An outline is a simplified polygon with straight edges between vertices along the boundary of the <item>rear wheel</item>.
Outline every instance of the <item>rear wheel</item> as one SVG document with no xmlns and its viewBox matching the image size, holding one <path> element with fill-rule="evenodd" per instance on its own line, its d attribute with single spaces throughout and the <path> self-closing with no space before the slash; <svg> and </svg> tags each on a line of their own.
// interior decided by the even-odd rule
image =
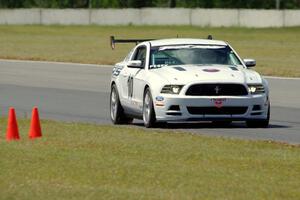
<svg viewBox="0 0 300 200">
<path fill-rule="evenodd" d="M 110 100 L 110 113 L 111 119 L 114 125 L 115 124 L 128 124 L 132 122 L 133 120 L 133 118 L 131 118 L 127 117 L 124 113 L 124 111 L 120 103 L 118 92 L 116 86 L 117 85 L 113 85 L 111 89 Z"/>
<path fill-rule="evenodd" d="M 254 120 L 250 120 L 246 121 L 247 126 L 250 128 L 267 128 L 269 126 L 270 114 L 270 103 L 268 107 L 268 112 L 267 117 L 266 119 Z"/>
<path fill-rule="evenodd" d="M 145 127 L 149 128 L 154 127 L 156 120 L 154 108 L 153 103 L 152 96 L 149 88 L 146 88 L 144 95 L 143 108 L 143 119 Z"/>
</svg>

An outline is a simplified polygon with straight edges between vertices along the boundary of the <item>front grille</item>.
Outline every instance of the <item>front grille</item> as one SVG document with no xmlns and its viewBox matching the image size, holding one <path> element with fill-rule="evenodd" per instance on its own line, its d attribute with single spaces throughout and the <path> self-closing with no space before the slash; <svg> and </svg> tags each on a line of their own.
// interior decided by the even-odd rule
<svg viewBox="0 0 300 200">
<path fill-rule="evenodd" d="M 241 96 L 246 95 L 249 93 L 248 92 L 244 85 L 238 84 L 197 84 L 189 87 L 190 88 L 186 91 L 186 95 L 191 96 Z"/>
<path fill-rule="evenodd" d="M 188 112 L 193 115 L 240 115 L 245 114 L 248 108 L 249 107 L 236 107 L 230 106 L 232 107 L 227 106 L 229 107 L 223 107 L 219 108 L 215 107 L 187 107 Z"/>
</svg>

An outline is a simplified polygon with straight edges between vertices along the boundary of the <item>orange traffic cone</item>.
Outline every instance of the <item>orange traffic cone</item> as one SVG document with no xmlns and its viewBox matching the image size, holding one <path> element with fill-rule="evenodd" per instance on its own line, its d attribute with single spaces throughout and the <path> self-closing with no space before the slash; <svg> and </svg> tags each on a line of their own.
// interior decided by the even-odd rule
<svg viewBox="0 0 300 200">
<path fill-rule="evenodd" d="M 8 123 L 6 137 L 7 141 L 15 140 L 19 140 L 20 138 L 19 134 L 17 121 L 16 117 L 15 110 L 14 108 L 10 108 L 9 111 L 8 119 Z"/>
<path fill-rule="evenodd" d="M 32 111 L 32 116 L 30 129 L 29 134 L 29 138 L 32 139 L 40 137 L 42 137 L 42 135 L 40 123 L 38 109 L 37 107 L 34 107 Z"/>
</svg>

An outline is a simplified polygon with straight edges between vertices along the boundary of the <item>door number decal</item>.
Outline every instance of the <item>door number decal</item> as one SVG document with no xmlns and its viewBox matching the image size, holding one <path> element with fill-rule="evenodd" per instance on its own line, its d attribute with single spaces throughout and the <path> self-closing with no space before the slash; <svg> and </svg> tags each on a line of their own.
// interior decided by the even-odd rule
<svg viewBox="0 0 300 200">
<path fill-rule="evenodd" d="M 133 77 L 131 76 L 130 75 L 127 82 L 128 88 L 128 98 L 132 98 L 133 94 Z"/>
</svg>

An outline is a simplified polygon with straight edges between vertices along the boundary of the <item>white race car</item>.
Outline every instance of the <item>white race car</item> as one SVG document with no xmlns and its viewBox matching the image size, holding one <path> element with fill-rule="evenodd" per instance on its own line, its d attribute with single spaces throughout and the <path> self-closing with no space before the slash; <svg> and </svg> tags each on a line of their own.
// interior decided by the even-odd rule
<svg viewBox="0 0 300 200">
<path fill-rule="evenodd" d="M 234 121 L 246 121 L 248 127 L 266 127 L 269 125 L 270 113 L 270 106 L 269 91 L 267 81 L 256 72 L 249 69 L 257 64 L 254 59 L 246 59 L 242 60 L 229 44 L 222 41 L 212 40 L 211 36 L 207 39 L 181 39 L 143 40 L 117 40 L 111 35 L 111 44 L 114 49 L 116 43 L 136 42 L 137 44 L 130 52 L 122 62 L 116 64 L 113 69 L 111 81 L 110 112 L 111 119 L 114 124 L 131 123 L 134 118 L 143 119 L 145 127 L 153 127 L 157 122 L 186 121 L 211 121 L 218 125 L 227 125 Z"/>
</svg>

